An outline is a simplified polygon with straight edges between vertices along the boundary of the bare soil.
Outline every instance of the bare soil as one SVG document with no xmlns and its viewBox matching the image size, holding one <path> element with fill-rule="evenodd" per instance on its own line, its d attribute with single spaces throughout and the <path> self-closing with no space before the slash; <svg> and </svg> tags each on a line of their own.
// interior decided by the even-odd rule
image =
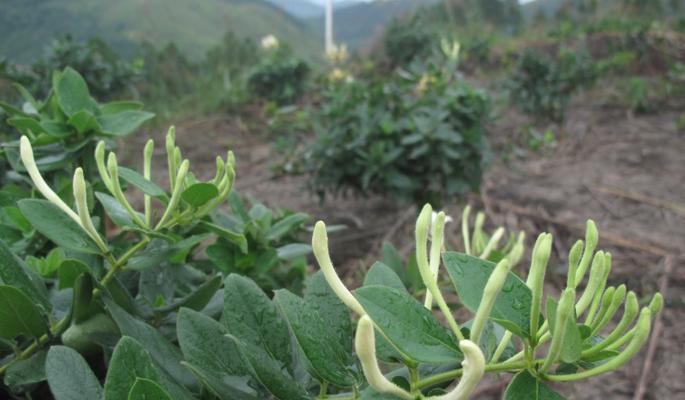
<svg viewBox="0 0 685 400">
<path fill-rule="evenodd" d="M 546 231 L 555 234 L 555 267 L 551 268 L 549 291 L 553 293 L 563 286 L 563 267 L 569 247 L 583 235 L 585 219 L 594 218 L 600 230 L 600 246 L 613 254 L 612 286 L 625 283 L 646 302 L 664 281 L 669 285 L 662 317 L 663 329 L 657 342 L 653 359 L 646 364 L 645 349 L 627 365 L 615 372 L 575 384 L 562 385 L 557 388 L 572 399 L 631 399 L 637 389 L 644 366 L 649 365 L 645 379 L 646 399 L 668 399 L 685 398 L 685 357 L 682 353 L 685 336 L 685 153 L 685 135 L 676 131 L 674 121 L 683 111 L 668 110 L 648 115 L 631 115 L 623 109 L 609 106 L 598 100 L 594 93 L 588 93 L 575 100 L 564 124 L 551 127 L 557 135 L 556 146 L 536 152 L 528 150 L 525 155 L 511 149 L 514 142 L 525 148 L 520 129 L 530 121 L 510 109 L 490 128 L 490 137 L 497 160 L 487 174 L 481 195 L 467 199 L 473 204 L 487 210 L 491 225 L 503 225 L 509 229 L 527 231 L 530 246 L 536 233 Z M 382 198 L 328 198 L 325 203 L 306 190 L 307 176 L 272 176 L 268 166 L 277 160 L 272 156 L 270 141 L 254 110 L 247 110 L 246 117 L 222 115 L 177 124 L 177 141 L 198 177 L 206 179 L 214 173 L 214 157 L 230 148 L 237 156 L 237 189 L 241 194 L 252 196 L 268 205 L 308 212 L 314 219 L 323 219 L 329 224 L 345 224 L 349 229 L 331 235 L 332 254 L 336 263 L 352 286 L 377 257 L 382 240 L 389 240 L 406 254 L 411 250 L 414 210 Z M 499 399 L 509 375 L 502 375 L 500 381 L 482 383 L 477 399 Z M 143 135 L 128 141 L 125 147 L 129 162 L 139 163 Z M 155 162 L 164 170 L 163 132 L 153 132 L 159 147 Z M 673 271 L 663 280 L 665 258 L 670 255 L 673 261 Z M 451 243 L 461 242 L 454 222 L 449 233 Z M 447 211 L 458 217 L 460 209 L 456 204 Z"/>
</svg>

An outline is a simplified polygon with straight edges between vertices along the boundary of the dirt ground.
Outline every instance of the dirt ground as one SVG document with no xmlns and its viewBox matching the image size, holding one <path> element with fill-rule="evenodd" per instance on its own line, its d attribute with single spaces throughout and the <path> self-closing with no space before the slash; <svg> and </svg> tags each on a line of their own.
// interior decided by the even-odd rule
<svg viewBox="0 0 685 400">
<path fill-rule="evenodd" d="M 529 235 L 527 242 L 530 247 L 536 234 L 545 231 L 553 233 L 556 265 L 565 265 L 568 249 L 583 234 L 585 219 L 593 218 L 600 230 L 600 248 L 611 251 L 614 259 L 610 285 L 625 283 L 646 302 L 656 290 L 665 289 L 666 308 L 661 314 L 653 354 L 647 357 L 647 347 L 627 365 L 615 372 L 575 384 L 560 385 L 558 390 L 573 399 L 632 399 L 638 387 L 646 389 L 645 399 L 668 399 L 685 398 L 685 358 L 682 353 L 685 336 L 685 147 L 685 135 L 677 132 L 674 123 L 678 112 L 666 110 L 656 114 L 634 116 L 620 108 L 608 106 L 589 93 L 575 100 L 563 125 L 553 127 L 558 139 L 555 146 L 521 156 L 509 144 L 522 142 L 519 128 L 529 121 L 512 111 L 505 112 L 490 129 L 490 137 L 497 160 L 487 174 L 481 195 L 468 199 L 473 205 L 487 210 L 491 225 L 502 225 L 512 230 L 525 230 Z M 273 161 L 269 139 L 259 126 L 251 126 L 247 118 L 217 115 L 200 120 L 182 122 L 177 125 L 177 141 L 198 177 L 206 179 L 213 175 L 215 156 L 231 148 L 237 156 L 237 188 L 241 194 L 253 196 L 267 204 L 311 213 L 313 219 L 323 219 L 329 224 L 346 224 L 348 229 L 331 235 L 332 254 L 336 263 L 352 285 L 377 256 L 382 240 L 388 240 L 406 254 L 411 250 L 414 210 L 377 197 L 329 199 L 324 203 L 305 189 L 307 177 L 272 176 L 268 167 Z M 476 399 L 499 399 L 509 376 L 503 375 L 500 381 L 482 383 Z M 130 162 L 138 162 L 142 144 L 134 138 L 124 145 Z M 564 280 L 561 267 L 551 268 L 549 292 L 558 291 Z M 156 160 L 164 171 L 163 132 L 155 132 L 159 145 Z M 456 222 L 449 233 L 452 244 L 460 241 Z M 458 217 L 460 210 L 456 205 L 447 211 Z M 166 178 L 154 179 L 162 183 Z"/>
</svg>

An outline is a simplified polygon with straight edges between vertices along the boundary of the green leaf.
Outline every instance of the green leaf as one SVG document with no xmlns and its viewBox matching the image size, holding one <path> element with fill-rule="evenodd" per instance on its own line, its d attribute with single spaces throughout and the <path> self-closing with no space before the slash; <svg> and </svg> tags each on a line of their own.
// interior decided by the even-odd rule
<svg viewBox="0 0 685 400">
<path fill-rule="evenodd" d="M 104 388 L 107 400 L 123 400 L 127 399 L 132 387 L 138 378 L 145 378 L 154 380 L 158 380 L 159 374 L 148 352 L 136 341 L 130 337 L 125 336 L 120 339 L 115 348 L 110 361 Z"/>
<path fill-rule="evenodd" d="M 183 358 L 180 350 L 169 342 L 160 332 L 151 326 L 131 316 L 110 299 L 106 297 L 103 297 L 106 307 L 121 331 L 122 335 L 126 335 L 131 337 L 140 343 L 150 354 L 155 363 L 159 368 L 167 373 L 176 382 L 188 388 L 196 388 L 198 385 L 196 381 L 181 364 Z"/>
<path fill-rule="evenodd" d="M 475 312 L 480 304 L 485 286 L 496 265 L 492 262 L 455 252 L 446 252 L 443 256 L 444 263 L 461 301 L 470 311 Z M 502 289 L 496 300 L 491 313 L 490 318 L 521 338 L 528 338 L 530 326 L 530 312 L 532 301 L 532 293 L 525 283 L 513 273 L 509 272 Z"/>
<path fill-rule="evenodd" d="M 306 302 L 301 298 L 285 290 L 278 290 L 275 295 L 274 301 L 286 318 L 290 327 L 303 354 L 307 358 L 310 373 L 322 381 L 326 381 L 340 387 L 352 387 L 356 382 L 355 360 L 350 353 L 339 342 L 336 334 L 320 315 L 315 305 Z"/>
<path fill-rule="evenodd" d="M 270 227 L 266 233 L 266 239 L 269 241 L 275 241 L 279 240 L 290 233 L 297 228 L 303 224 L 309 219 L 309 215 L 302 213 L 297 213 L 288 216 L 275 223 L 274 225 Z"/>
<path fill-rule="evenodd" d="M 325 279 L 322 271 L 318 271 L 307 280 L 304 295 L 305 302 L 318 312 L 325 324 L 330 327 L 337 337 L 337 340 L 344 350 L 351 352 L 353 345 L 353 329 L 349 310 L 333 291 Z"/>
<path fill-rule="evenodd" d="M 48 383 L 52 393 L 56 400 L 96 400 L 103 399 L 103 391 L 99 381 L 82 356 L 77 352 L 69 347 L 61 346 L 52 346 L 48 352 L 45 365 L 45 369 Z"/>
<path fill-rule="evenodd" d="M 192 293 L 172 304 L 159 310 L 161 312 L 169 312 L 177 309 L 183 307 L 198 311 L 202 310 L 210 301 L 222 285 L 222 277 L 218 275 L 212 278 L 195 289 Z"/>
<path fill-rule="evenodd" d="M 14 254 L 3 240 L 0 240 L 0 282 L 18 288 L 46 311 L 52 310 L 52 306 L 47 297 L 47 292 L 45 287 L 43 281 L 30 270 L 23 261 Z"/>
<path fill-rule="evenodd" d="M 276 253 L 278 258 L 285 261 L 290 261 L 295 259 L 306 255 L 311 253 L 312 249 L 310 245 L 302 243 L 292 243 L 280 247 L 276 249 Z"/>
<path fill-rule="evenodd" d="M 245 359 L 251 364 L 253 376 L 275 397 L 281 400 L 307 400 L 311 399 L 307 391 L 297 381 L 283 366 L 281 362 L 275 359 L 264 349 L 255 345 L 239 339 L 233 336 L 228 337 L 241 347 Z"/>
<path fill-rule="evenodd" d="M 172 400 L 168 393 L 160 386 L 155 382 L 151 380 L 143 378 L 137 378 L 128 395 L 128 400 Z"/>
<path fill-rule="evenodd" d="M 575 311 L 569 315 L 569 319 L 566 324 L 564 337 L 560 358 L 564 363 L 572 363 L 580 359 L 583 348 L 583 341 L 580 330 L 576 322 Z M 552 297 L 547 297 L 546 313 L 550 328 L 550 331 L 553 335 L 555 331 L 556 315 L 558 304 Z"/>
<path fill-rule="evenodd" d="M 79 134 L 83 134 L 90 131 L 99 131 L 101 128 L 95 116 L 92 112 L 84 109 L 77 112 L 71 115 L 67 123 L 76 129 Z"/>
<path fill-rule="evenodd" d="M 376 262 L 367 273 L 362 286 L 367 286 L 376 285 L 385 286 L 406 292 L 406 289 L 400 277 L 388 266 L 380 262 Z"/>
<path fill-rule="evenodd" d="M 384 242 L 381 251 L 384 263 L 392 269 L 402 281 L 402 282 L 406 282 L 407 278 L 407 273 L 405 265 L 401 257 L 396 249 L 393 245 L 388 242 Z"/>
<path fill-rule="evenodd" d="M 182 199 L 191 206 L 197 208 L 207 203 L 218 196 L 219 192 L 217 187 L 211 183 L 199 182 L 201 183 L 195 183 L 184 190 L 181 195 Z"/>
<path fill-rule="evenodd" d="M 234 399 L 256 399 L 260 396 L 250 385 L 250 379 L 251 371 L 243 359 L 241 350 L 233 340 L 225 336 L 229 331 L 223 326 L 206 315 L 184 308 L 179 313 L 177 323 L 177 333 L 180 346 L 187 362 L 210 390 L 221 399 L 229 400 Z"/>
<path fill-rule="evenodd" d="M 412 361 L 433 364 L 461 361 L 463 357 L 449 331 L 438 322 L 430 311 L 404 291 L 399 290 L 384 286 L 364 286 L 355 291 L 355 296 L 378 328 L 383 334 L 401 353 L 404 358 Z"/>
<path fill-rule="evenodd" d="M 59 76 L 56 83 L 55 91 L 59 105 L 63 112 L 70 117 L 78 112 L 82 110 L 91 110 L 93 102 L 88 90 L 87 84 L 80 74 L 68 66 Z"/>
<path fill-rule="evenodd" d="M 565 398 L 535 378 L 526 370 L 525 370 L 518 373 L 509 384 L 504 395 L 504 400 L 565 400 Z"/>
<path fill-rule="evenodd" d="M 170 379 L 153 359 L 147 347 L 140 342 L 128 336 L 123 336 L 117 344 L 112 355 L 105 383 L 105 399 L 110 400 L 127 399 L 132 387 L 138 378 L 149 379 L 158 383 L 175 399 L 189 399 L 193 398 L 191 393 L 178 384 L 177 380 Z"/>
<path fill-rule="evenodd" d="M 130 110 L 141 110 L 143 107 L 143 103 L 135 101 L 113 101 L 105 104 L 100 107 L 101 114 L 115 114 L 123 111 Z"/>
<path fill-rule="evenodd" d="M 83 253 L 100 254 L 100 251 L 94 242 L 78 224 L 64 213 L 61 209 L 47 200 L 33 199 L 25 199 L 18 202 L 18 206 L 26 218 L 30 221 L 34 228 L 53 242 L 60 246 L 70 250 Z"/>
<path fill-rule="evenodd" d="M 90 269 L 87 265 L 82 262 L 78 260 L 71 259 L 63 260 L 59 266 L 58 275 L 58 287 L 60 290 L 73 287 L 77 277 L 83 273 L 89 273 Z"/>
<path fill-rule="evenodd" d="M 6 122 L 10 125 L 14 127 L 23 134 L 28 134 L 29 130 L 33 135 L 37 135 L 45 131 L 44 130 L 39 121 L 34 118 L 28 117 L 15 117 L 9 118 Z"/>
<path fill-rule="evenodd" d="M 118 136 L 125 136 L 129 135 L 138 129 L 141 125 L 155 116 L 155 114 L 143 111 L 135 110 L 125 110 L 120 112 L 112 114 L 111 113 L 100 115 L 97 119 L 102 128 L 102 132 L 107 135 Z"/>
<path fill-rule="evenodd" d="M 82 273 L 76 277 L 73 284 L 73 298 L 71 312 L 72 324 L 79 324 L 91 319 L 96 314 L 100 313 L 102 310 L 100 303 L 93 301 L 93 291 L 95 287 L 94 278 L 88 273 Z"/>
<path fill-rule="evenodd" d="M 115 198 L 107 194 L 100 192 L 95 192 L 94 194 L 103 207 L 107 214 L 116 225 L 120 227 L 137 227 L 129 213 Z M 138 212 L 139 217 L 144 221 L 144 215 L 139 213 Z"/>
<path fill-rule="evenodd" d="M 49 329 L 46 318 L 41 314 L 41 310 L 28 296 L 18 289 L 12 286 L 0 285 L 0 337 L 11 340 L 20 335 L 25 335 L 30 337 L 37 338 L 47 333 Z"/>
<path fill-rule="evenodd" d="M 145 179 L 142 175 L 135 171 L 125 167 L 119 167 L 119 176 L 125 181 L 133 185 L 139 189 L 144 193 L 154 197 L 162 198 L 166 198 L 166 192 L 157 185 L 149 180 Z"/>
<path fill-rule="evenodd" d="M 231 274 L 224 280 L 224 307 L 222 315 L 222 321 L 232 335 L 239 339 L 256 347 L 262 348 L 291 372 L 293 368 L 293 354 L 291 344 L 291 338 L 286 321 L 280 315 L 277 308 L 257 285 L 256 283 L 248 278 L 235 274 Z"/>
<path fill-rule="evenodd" d="M 225 227 L 220 226 L 206 221 L 201 221 L 199 225 L 203 227 L 209 231 L 214 233 L 220 237 L 236 245 L 240 249 L 243 254 L 247 254 L 248 250 L 248 243 L 246 238 L 244 234 L 232 231 Z"/>
<path fill-rule="evenodd" d="M 4 384 L 16 391 L 23 391 L 29 389 L 26 387 L 46 380 L 45 363 L 47 354 L 47 350 L 40 350 L 27 359 L 18 361 L 8 367 L 5 373 L 4 380 Z"/>
</svg>

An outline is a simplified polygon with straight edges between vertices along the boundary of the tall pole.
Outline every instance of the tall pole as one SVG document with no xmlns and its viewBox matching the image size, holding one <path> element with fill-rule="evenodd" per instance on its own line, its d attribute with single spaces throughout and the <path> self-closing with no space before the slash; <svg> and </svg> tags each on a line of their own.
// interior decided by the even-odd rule
<svg viewBox="0 0 685 400">
<path fill-rule="evenodd" d="M 326 6 L 325 27 L 325 49 L 326 53 L 332 52 L 334 48 L 333 33 L 333 0 L 327 0 Z"/>
</svg>

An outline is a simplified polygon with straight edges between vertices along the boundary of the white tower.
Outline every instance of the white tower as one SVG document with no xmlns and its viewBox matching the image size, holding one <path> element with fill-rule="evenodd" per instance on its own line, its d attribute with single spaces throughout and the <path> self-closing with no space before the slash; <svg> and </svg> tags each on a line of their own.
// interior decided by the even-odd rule
<svg viewBox="0 0 685 400">
<path fill-rule="evenodd" d="M 333 28 L 333 0 L 327 0 L 326 4 L 325 27 L 325 50 L 327 54 L 331 53 L 334 49 Z"/>
</svg>

